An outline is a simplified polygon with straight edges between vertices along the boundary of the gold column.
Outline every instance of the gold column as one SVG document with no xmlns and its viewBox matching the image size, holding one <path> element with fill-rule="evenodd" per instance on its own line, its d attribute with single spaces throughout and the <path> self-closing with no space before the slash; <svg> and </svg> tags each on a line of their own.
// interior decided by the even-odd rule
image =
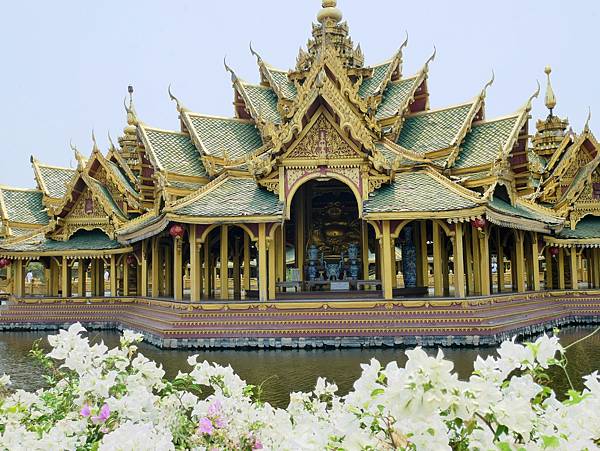
<svg viewBox="0 0 600 451">
<path fill-rule="evenodd" d="M 141 284 L 140 282 L 141 287 L 138 288 L 138 293 L 143 297 L 148 297 L 148 244 L 146 240 L 142 240 L 141 257 Z"/>
<path fill-rule="evenodd" d="M 173 283 L 174 279 L 173 268 L 173 249 L 167 245 L 164 249 L 164 286 L 164 295 L 167 297 L 173 297 Z"/>
<path fill-rule="evenodd" d="M 481 275 L 481 259 L 480 250 L 479 231 L 475 228 L 471 228 L 471 241 L 473 257 L 473 277 L 474 293 L 480 295 L 482 294 Z"/>
<path fill-rule="evenodd" d="M 392 273 L 389 268 L 392 264 L 394 259 L 391 254 L 391 244 L 392 242 L 390 230 L 390 224 L 389 220 L 384 220 L 382 223 L 382 245 L 381 243 L 382 255 L 382 279 L 384 299 L 390 300 L 393 299 L 393 294 Z"/>
<path fill-rule="evenodd" d="M 66 298 L 70 297 L 70 270 L 69 263 L 66 257 L 63 255 L 61 266 L 61 284 L 62 298 Z"/>
<path fill-rule="evenodd" d="M 532 254 L 532 288 L 535 292 L 540 290 L 540 276 L 539 265 L 538 242 L 537 232 L 532 232 L 531 236 L 532 240 L 531 254 Z"/>
<path fill-rule="evenodd" d="M 296 240 L 295 244 L 296 266 L 298 268 L 301 275 L 301 281 L 304 277 L 305 243 L 305 194 L 303 188 L 296 193 L 296 213 L 295 217 L 296 223 Z"/>
<path fill-rule="evenodd" d="M 442 251 L 442 262 L 445 262 L 442 266 L 443 278 L 443 296 L 450 296 L 450 284 L 449 261 L 450 261 L 449 257 L 445 233 L 443 233 Z"/>
<path fill-rule="evenodd" d="M 285 281 L 285 274 L 286 260 L 284 240 L 284 234 L 283 225 L 281 225 L 276 229 L 274 238 L 275 240 L 276 281 L 281 282 Z"/>
<path fill-rule="evenodd" d="M 130 266 L 127 260 L 127 255 L 124 255 L 122 261 L 123 273 L 123 284 L 122 288 L 123 296 L 129 296 L 130 294 L 129 284 Z"/>
<path fill-rule="evenodd" d="M 98 283 L 97 278 L 98 275 L 97 270 L 97 260 L 95 259 L 91 259 L 90 264 L 90 280 L 91 278 L 90 288 L 91 296 L 96 298 L 98 289 L 97 288 Z"/>
<path fill-rule="evenodd" d="M 198 240 L 197 233 L 197 227 L 191 224 L 189 238 L 190 252 L 190 298 L 191 302 L 198 302 L 201 300 L 202 286 L 202 267 L 200 251 L 201 251 L 201 245 Z"/>
<path fill-rule="evenodd" d="M 266 224 L 260 222 L 259 226 L 258 249 L 258 275 L 259 297 L 260 301 L 266 301 L 268 298 L 268 288 L 267 257 L 266 227 Z"/>
<path fill-rule="evenodd" d="M 489 234 L 487 230 L 482 231 L 478 231 L 477 235 L 479 239 L 480 247 L 479 257 L 480 259 L 480 265 L 479 270 L 481 278 L 481 295 L 490 295 L 490 263 L 489 240 Z"/>
<path fill-rule="evenodd" d="M 432 238 L 433 236 L 433 265 L 434 287 L 434 296 L 443 296 L 443 272 L 442 265 L 448 262 L 443 262 L 442 253 L 442 238 L 439 224 L 434 220 L 432 225 L 433 229 Z"/>
<path fill-rule="evenodd" d="M 429 287 L 429 265 L 428 258 L 427 235 L 427 224 L 425 220 L 419 222 L 419 234 L 420 238 L 419 245 L 419 255 L 421 255 L 421 264 L 420 271 L 422 274 L 422 287 Z"/>
<path fill-rule="evenodd" d="M 223 301 L 229 299 L 229 287 L 228 264 L 229 259 L 228 256 L 228 225 L 221 225 L 220 242 L 220 272 L 219 276 L 220 280 L 220 297 Z"/>
<path fill-rule="evenodd" d="M 454 247 L 454 280 L 455 296 L 459 298 L 466 298 L 465 283 L 464 261 L 463 238 L 463 223 L 457 222 L 455 229 L 455 236 L 453 241 Z"/>
<path fill-rule="evenodd" d="M 396 256 L 396 252 L 395 241 L 394 237 L 390 237 L 391 245 L 390 244 L 391 261 L 390 270 L 391 274 L 392 288 L 397 288 L 398 284 L 397 281 L 398 273 Z"/>
<path fill-rule="evenodd" d="M 570 248 L 570 256 L 571 282 L 570 280 L 572 290 L 578 290 L 578 269 L 577 248 L 574 246 Z"/>
<path fill-rule="evenodd" d="M 277 273 L 276 262 L 277 253 L 276 250 L 276 239 L 271 239 L 268 243 L 268 291 L 269 299 L 274 300 L 276 297 L 276 271 Z"/>
<path fill-rule="evenodd" d="M 175 237 L 173 240 L 173 281 L 174 289 L 173 294 L 175 300 L 179 301 L 183 300 L 183 242 L 183 238 L 179 237 Z"/>
<path fill-rule="evenodd" d="M 116 257 L 115 255 L 111 255 L 110 260 L 110 292 L 112 297 L 116 297 L 118 296 L 117 289 L 117 272 Z"/>
<path fill-rule="evenodd" d="M 368 230 L 369 224 L 365 221 L 361 221 L 361 250 L 362 276 L 363 280 L 369 280 L 369 253 Z"/>
<path fill-rule="evenodd" d="M 557 287 L 561 290 L 564 290 L 566 285 L 565 284 L 565 274 L 564 255 L 565 251 L 563 247 L 559 247 L 558 264 L 558 275 L 559 287 Z"/>
<path fill-rule="evenodd" d="M 79 259 L 78 262 L 78 293 L 79 297 L 85 297 L 86 295 L 86 265 L 83 259 Z"/>
<path fill-rule="evenodd" d="M 546 274 L 545 275 L 545 289 L 553 289 L 553 281 L 552 283 L 553 277 L 553 258 L 550 252 L 550 246 L 546 246 L 545 251 Z"/>
<path fill-rule="evenodd" d="M 593 248 L 594 269 L 595 279 L 595 288 L 600 288 L 600 249 L 596 248 Z"/>
<path fill-rule="evenodd" d="M 152 249 L 152 257 L 151 280 L 151 293 L 152 297 L 156 298 L 160 297 L 160 275 L 162 271 L 162 267 L 160 253 L 160 239 L 157 237 L 153 237 L 151 243 Z"/>
<path fill-rule="evenodd" d="M 498 292 L 501 293 L 504 289 L 504 251 L 501 238 L 500 232 L 500 228 L 496 226 L 497 257 L 497 274 Z"/>
<path fill-rule="evenodd" d="M 234 299 L 241 299 L 241 273 L 240 250 L 240 245 L 239 238 L 240 237 L 236 236 L 234 241 L 233 252 L 233 285 Z"/>
<path fill-rule="evenodd" d="M 250 290 L 251 276 L 250 253 L 250 236 L 244 230 L 244 244 L 243 242 L 244 247 L 243 260 L 243 289 L 246 291 Z"/>
<path fill-rule="evenodd" d="M 13 290 L 15 297 L 23 297 L 25 293 L 25 277 L 24 264 L 23 260 L 14 260 L 11 265 L 14 266 L 14 271 Z"/>
<path fill-rule="evenodd" d="M 465 243 L 466 255 L 466 266 L 467 272 L 466 276 L 467 288 L 467 292 L 470 296 L 475 293 L 475 289 L 474 282 L 475 278 L 473 268 L 474 267 L 472 241 L 472 236 L 471 229 L 468 223 L 466 227 L 467 228 L 463 228 L 464 239 Z"/>
<path fill-rule="evenodd" d="M 522 231 L 516 229 L 515 234 L 515 257 L 517 284 L 517 292 L 524 292 L 526 288 L 525 285 L 525 266 L 524 243 L 524 236 Z"/>
<path fill-rule="evenodd" d="M 210 242 L 208 238 L 204 244 L 203 261 L 204 259 L 203 278 L 204 282 L 203 286 L 204 292 L 204 297 L 207 299 L 211 297 L 212 293 L 212 282 L 210 269 L 211 265 L 210 248 Z"/>
</svg>

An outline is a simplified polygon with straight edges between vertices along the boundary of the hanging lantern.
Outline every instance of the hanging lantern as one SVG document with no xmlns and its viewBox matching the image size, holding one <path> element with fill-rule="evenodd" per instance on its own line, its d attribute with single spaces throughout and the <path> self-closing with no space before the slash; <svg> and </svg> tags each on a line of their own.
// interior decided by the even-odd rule
<svg viewBox="0 0 600 451">
<path fill-rule="evenodd" d="M 136 263 L 136 259 L 134 255 L 130 254 L 129 254 L 126 259 L 126 261 L 127 265 L 132 266 L 134 266 Z"/>
<path fill-rule="evenodd" d="M 174 224 L 170 227 L 169 232 L 169 234 L 174 238 L 183 238 L 185 231 L 184 227 L 180 224 Z"/>
<path fill-rule="evenodd" d="M 551 247 L 550 247 L 549 251 L 551 256 L 554 257 L 556 257 L 559 253 L 559 248 L 555 246 Z"/>
<path fill-rule="evenodd" d="M 0 261 L 0 269 L 2 269 L 8 267 L 10 264 L 10 260 L 9 260 L 5 258 L 1 258 Z"/>
<path fill-rule="evenodd" d="M 485 227 L 487 222 L 486 221 L 484 218 L 476 218 L 471 221 L 471 224 L 474 229 L 475 228 L 479 230 L 481 230 Z"/>
</svg>

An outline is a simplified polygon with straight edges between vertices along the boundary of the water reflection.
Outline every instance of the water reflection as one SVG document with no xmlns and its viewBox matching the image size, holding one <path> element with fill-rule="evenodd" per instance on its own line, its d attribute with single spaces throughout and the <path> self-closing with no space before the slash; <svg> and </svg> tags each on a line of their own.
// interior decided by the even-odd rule
<svg viewBox="0 0 600 451">
<path fill-rule="evenodd" d="M 179 370 L 190 371 L 186 361 L 188 354 L 197 353 L 203 359 L 216 362 L 222 365 L 231 365 L 238 374 L 250 384 L 263 384 L 264 400 L 280 407 L 285 407 L 289 400 L 289 393 L 293 391 L 307 391 L 313 388 L 318 376 L 322 376 L 338 385 L 343 395 L 352 388 L 352 383 L 361 374 L 360 364 L 376 358 L 384 365 L 396 359 L 402 366 L 407 360 L 403 349 L 288 350 L 268 351 L 258 350 L 236 351 L 191 351 L 161 350 L 149 345 L 142 343 L 139 350 L 147 357 L 163 364 L 168 377 L 174 377 Z M 4 372 L 11 375 L 15 387 L 31 390 L 44 386 L 40 370 L 28 356 L 28 352 L 35 340 L 47 336 L 42 332 L 1 332 L 0 337 L 0 374 Z M 600 333 L 574 346 L 568 353 L 570 375 L 577 388 L 581 389 L 581 376 L 600 368 Z M 453 361 L 460 378 L 467 378 L 473 368 L 473 362 L 478 354 L 483 357 L 495 353 L 494 348 L 444 348 L 445 357 Z M 563 345 L 573 342 L 592 332 L 594 327 L 571 327 L 560 332 Z M 103 340 L 110 347 L 118 346 L 119 334 L 112 332 L 90 332 L 91 341 Z M 565 375 L 559 371 L 552 371 L 553 385 L 559 394 L 567 391 L 568 385 Z M 428 347 L 427 352 L 433 354 L 438 350 Z"/>
</svg>

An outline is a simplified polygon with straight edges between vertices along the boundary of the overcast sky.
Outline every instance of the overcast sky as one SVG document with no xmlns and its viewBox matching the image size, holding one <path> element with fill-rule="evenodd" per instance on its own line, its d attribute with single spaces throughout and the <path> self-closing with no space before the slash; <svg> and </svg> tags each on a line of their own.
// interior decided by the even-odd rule
<svg viewBox="0 0 600 451">
<path fill-rule="evenodd" d="M 91 132 L 94 128 L 101 148 L 106 151 L 108 130 L 116 140 L 126 122 L 122 104 L 129 83 L 135 86 L 135 103 L 140 119 L 149 125 L 169 129 L 178 129 L 177 112 L 167 93 L 168 84 L 188 108 L 202 113 L 231 116 L 233 95 L 230 80 L 222 65 L 224 55 L 240 77 L 248 81 L 259 81 L 255 60 L 248 50 L 248 42 L 272 65 L 287 69 L 294 66 L 298 49 L 306 43 L 321 0 L 220 0 L 99 0 L 3 1 L 0 22 L 1 65 L 0 70 L 0 185 L 35 186 L 28 156 L 33 154 L 46 163 L 65 166 L 74 165 L 69 139 L 85 154 L 91 151 Z M 511 113 L 521 106 L 535 89 L 537 78 L 545 89 L 544 65 L 553 66 L 553 83 L 558 100 L 556 114 L 568 117 L 575 131 L 580 131 L 586 119 L 588 105 L 593 109 L 592 128 L 600 122 L 600 93 L 598 86 L 600 32 L 598 26 L 600 2 L 544 0 L 461 1 L 339 0 L 338 4 L 348 22 L 355 43 L 361 42 L 368 65 L 389 59 L 409 31 L 409 45 L 404 54 L 404 74 L 416 72 L 437 46 L 437 57 L 430 70 L 429 84 L 431 108 L 463 102 L 476 95 L 495 70 L 496 80 L 487 97 L 487 118 Z M 546 115 L 542 94 L 533 109 L 533 119 Z"/>
</svg>

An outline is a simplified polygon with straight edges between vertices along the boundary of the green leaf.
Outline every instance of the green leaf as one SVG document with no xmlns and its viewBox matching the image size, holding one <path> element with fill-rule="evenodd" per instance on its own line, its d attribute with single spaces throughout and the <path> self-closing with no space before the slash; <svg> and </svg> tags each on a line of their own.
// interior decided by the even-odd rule
<svg viewBox="0 0 600 451">
<path fill-rule="evenodd" d="M 544 448 L 558 448 L 560 443 L 558 437 L 554 436 L 542 436 L 542 437 Z"/>
<path fill-rule="evenodd" d="M 386 391 L 383 389 L 376 389 L 371 392 L 371 397 L 373 398 L 380 395 L 384 393 Z"/>
</svg>

